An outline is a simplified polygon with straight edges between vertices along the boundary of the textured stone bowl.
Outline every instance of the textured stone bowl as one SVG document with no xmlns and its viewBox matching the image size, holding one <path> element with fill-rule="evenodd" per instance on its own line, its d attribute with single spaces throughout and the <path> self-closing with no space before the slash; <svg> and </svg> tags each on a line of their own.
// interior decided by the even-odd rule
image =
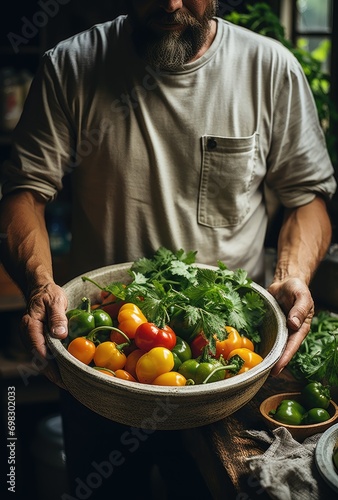
<svg viewBox="0 0 338 500">
<path fill-rule="evenodd" d="M 326 430 L 318 440 L 315 451 L 315 462 L 320 474 L 329 486 L 338 494 L 338 469 L 335 465 L 333 459 L 333 454 L 338 445 L 338 423 L 333 425 Z M 336 496 L 332 495 L 332 499 Z"/>
<path fill-rule="evenodd" d="M 274 298 L 262 287 L 254 283 L 253 287 L 262 296 L 267 306 L 267 312 L 262 326 L 260 352 L 264 359 L 260 364 L 247 372 L 225 380 L 209 384 L 181 387 L 168 387 L 154 386 L 126 381 L 103 374 L 83 364 L 70 355 L 61 342 L 47 335 L 47 342 L 58 364 L 63 381 L 69 392 L 81 403 L 95 412 L 113 421 L 135 427 L 165 430 L 175 430 L 202 426 L 222 419 L 233 413 L 251 400 L 263 385 L 273 367 L 283 353 L 287 339 L 287 332 L 284 315 Z M 69 308 L 77 307 L 82 297 L 87 296 L 94 302 L 98 297 L 98 288 L 89 282 L 83 282 L 80 276 L 64 285 L 69 301 Z M 132 263 L 127 263 L 105 267 L 86 273 L 87 276 L 103 285 L 116 281 L 123 281 L 127 283 L 130 278 L 127 272 Z M 200 267 L 213 267 L 195 264 Z"/>
</svg>

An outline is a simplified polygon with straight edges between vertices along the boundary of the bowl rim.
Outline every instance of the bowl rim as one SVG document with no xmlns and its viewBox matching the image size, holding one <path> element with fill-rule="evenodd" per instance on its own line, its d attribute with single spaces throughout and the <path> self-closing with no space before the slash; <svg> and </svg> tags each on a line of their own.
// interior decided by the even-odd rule
<svg viewBox="0 0 338 500">
<path fill-rule="evenodd" d="M 263 409 L 267 402 L 282 397 L 286 399 L 292 399 L 292 397 L 298 397 L 302 394 L 299 390 L 298 392 L 293 392 L 277 393 L 268 397 L 262 401 L 259 408 L 261 413 L 264 418 L 275 425 L 282 426 L 288 429 L 295 430 L 318 429 L 325 425 L 330 425 L 331 422 L 335 422 L 338 417 L 338 405 L 331 398 L 330 403 L 334 409 L 334 413 L 331 418 L 325 421 L 314 424 L 298 425 L 285 424 L 274 419 L 267 414 Z"/>
<path fill-rule="evenodd" d="M 338 439 L 338 423 L 333 425 L 322 434 L 319 439 L 316 445 L 315 452 L 315 461 L 317 468 L 319 472 L 323 478 L 329 485 L 332 488 L 338 493 L 338 471 L 335 469 L 333 461 L 331 456 L 331 461 L 327 460 L 330 455 L 332 445 L 332 454 L 333 452 L 334 446 Z"/>
<path fill-rule="evenodd" d="M 101 373 L 89 366 L 85 365 L 70 354 L 59 339 L 54 339 L 48 331 L 46 334 L 46 339 L 52 353 L 58 360 L 62 359 L 62 363 L 72 365 L 90 377 L 95 380 L 100 380 L 107 384 L 125 390 L 126 386 L 130 393 L 140 394 L 144 388 L 147 394 L 160 397 L 173 395 L 184 398 L 197 396 L 223 393 L 225 389 L 234 389 L 239 390 L 244 387 L 247 387 L 248 383 L 254 383 L 265 374 L 269 375 L 269 372 L 281 357 L 286 346 L 288 335 L 285 316 L 281 308 L 274 297 L 262 286 L 252 281 L 252 288 L 256 290 L 259 294 L 269 302 L 269 306 L 274 310 L 277 323 L 278 336 L 275 340 L 271 349 L 260 364 L 250 369 L 249 371 L 221 381 L 215 382 L 211 384 L 201 384 L 181 387 L 165 386 L 153 386 L 149 384 L 143 384 L 136 382 L 127 381 Z M 74 286 L 82 281 L 81 276 L 87 276 L 94 279 L 110 271 L 118 270 L 121 271 L 127 271 L 134 262 L 126 262 L 121 264 L 116 264 L 105 266 L 83 273 L 66 283 L 62 288 L 66 292 Z M 218 269 L 218 267 L 199 263 L 195 263 L 195 266 L 210 269 Z"/>
</svg>

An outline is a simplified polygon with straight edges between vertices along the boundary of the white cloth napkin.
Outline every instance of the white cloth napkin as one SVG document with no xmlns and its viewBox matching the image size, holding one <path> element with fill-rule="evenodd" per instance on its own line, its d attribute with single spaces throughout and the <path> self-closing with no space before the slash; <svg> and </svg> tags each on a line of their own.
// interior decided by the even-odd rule
<svg viewBox="0 0 338 500">
<path fill-rule="evenodd" d="M 249 430 L 245 432 L 252 437 L 271 444 L 264 454 L 247 458 L 250 469 L 259 480 L 261 485 L 269 496 L 274 500 L 317 500 L 321 499 L 318 481 L 320 480 L 319 475 L 315 464 L 314 451 L 318 440 L 321 434 L 317 434 L 306 439 L 301 443 L 295 441 L 289 431 L 283 427 L 278 427 L 272 431 L 272 434 L 265 431 Z"/>
</svg>

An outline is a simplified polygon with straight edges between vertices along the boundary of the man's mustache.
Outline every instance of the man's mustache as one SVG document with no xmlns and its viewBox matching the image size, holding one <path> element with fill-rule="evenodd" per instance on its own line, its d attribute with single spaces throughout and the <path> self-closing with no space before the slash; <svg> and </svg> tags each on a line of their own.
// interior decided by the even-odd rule
<svg viewBox="0 0 338 500">
<path fill-rule="evenodd" d="M 201 26 L 201 24 L 196 18 L 192 16 L 187 13 L 181 12 L 175 12 L 171 14 L 160 12 L 154 13 L 149 16 L 147 20 L 146 24 L 151 24 L 152 22 L 156 22 L 171 25 L 179 24 L 185 26 Z"/>
</svg>

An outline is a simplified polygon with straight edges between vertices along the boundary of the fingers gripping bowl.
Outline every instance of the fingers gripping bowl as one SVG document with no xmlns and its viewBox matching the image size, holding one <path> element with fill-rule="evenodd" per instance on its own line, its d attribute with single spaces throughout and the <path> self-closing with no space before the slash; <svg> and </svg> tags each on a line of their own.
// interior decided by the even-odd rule
<svg viewBox="0 0 338 500">
<path fill-rule="evenodd" d="M 95 412 L 113 421 L 136 427 L 164 430 L 173 430 L 197 427 L 220 420 L 233 413 L 250 401 L 262 386 L 269 375 L 271 370 L 283 353 L 287 340 L 287 332 L 284 315 L 276 301 L 263 287 L 253 282 L 252 286 L 260 295 L 266 304 L 267 310 L 261 329 L 260 353 L 264 359 L 260 364 L 246 372 L 231 378 L 210 384 L 180 387 L 146 385 L 110 377 L 85 365 L 72 356 L 60 341 L 47 335 L 47 343 L 58 365 L 62 379 L 69 392 L 80 402 Z M 130 282 L 128 271 L 133 263 L 126 263 L 99 268 L 85 275 L 103 285 L 118 281 Z M 63 286 L 68 297 L 70 309 L 76 306 L 84 295 L 95 301 L 99 291 L 90 281 L 83 282 L 81 275 Z M 199 267 L 214 269 L 213 267 L 195 264 Z"/>
</svg>

